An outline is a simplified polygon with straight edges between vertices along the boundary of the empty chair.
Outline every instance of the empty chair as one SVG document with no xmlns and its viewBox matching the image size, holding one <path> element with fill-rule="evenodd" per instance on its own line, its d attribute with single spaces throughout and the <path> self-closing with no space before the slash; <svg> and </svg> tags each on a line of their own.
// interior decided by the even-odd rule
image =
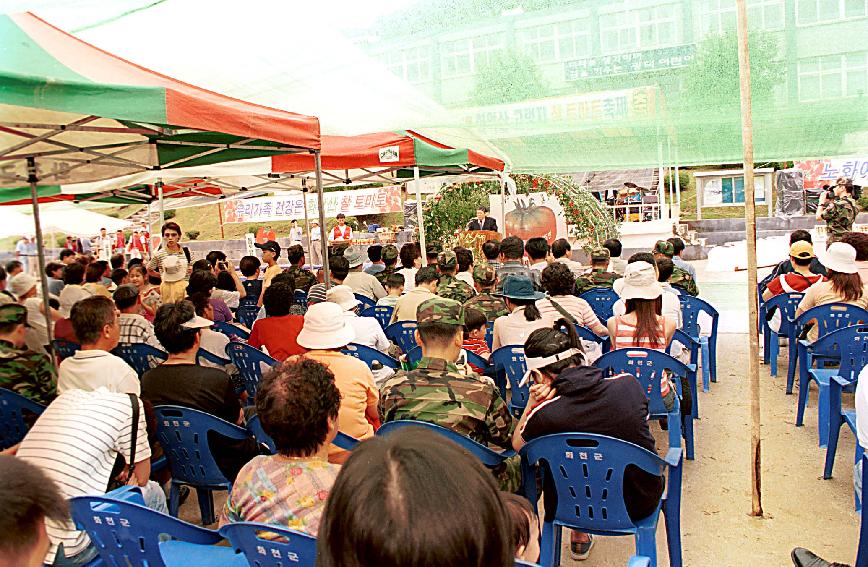
<svg viewBox="0 0 868 567">
<path fill-rule="evenodd" d="M 213 490 L 230 490 L 232 483 L 224 475 L 215 462 L 208 440 L 209 432 L 213 432 L 231 440 L 242 441 L 249 438 L 248 430 L 200 411 L 177 406 L 156 406 L 154 410 L 157 422 L 157 437 L 167 457 L 172 475 L 169 503 L 169 511 L 172 516 L 177 516 L 179 506 L 180 486 L 185 485 L 196 488 L 203 525 L 215 522 Z"/>
<path fill-rule="evenodd" d="M 579 297 L 587 301 L 596 315 L 600 319 L 601 324 L 605 326 L 607 322 L 613 315 L 613 307 L 619 298 L 612 288 L 594 288 L 581 294 Z"/>
<path fill-rule="evenodd" d="M 417 346 L 415 335 L 417 325 L 415 321 L 397 321 L 384 329 L 387 338 L 394 343 L 405 353 L 409 352 L 413 347 Z"/>
<path fill-rule="evenodd" d="M 527 404 L 529 396 L 529 384 L 519 385 L 527 370 L 524 357 L 524 345 L 507 345 L 498 349 L 491 354 L 490 363 L 495 373 L 495 382 L 500 389 L 502 397 L 507 400 L 506 381 L 510 383 L 511 395 L 508 401 L 509 409 L 514 416 L 520 418 Z"/>
<path fill-rule="evenodd" d="M 162 351 L 144 343 L 121 343 L 111 352 L 124 360 L 129 366 L 133 368 L 140 378 L 149 370 L 155 367 L 168 358 L 168 354 Z"/>
<path fill-rule="evenodd" d="M 80 345 L 77 343 L 63 339 L 54 339 L 51 344 L 54 352 L 60 361 L 61 361 L 74 355 L 80 349 Z"/>
<path fill-rule="evenodd" d="M 396 370 L 400 368 L 400 363 L 390 356 L 370 347 L 354 343 L 350 343 L 340 352 L 359 359 L 366 363 L 370 369 L 375 361 L 379 362 L 385 367 L 391 368 Z"/>
<path fill-rule="evenodd" d="M 679 299 L 681 303 L 683 320 L 682 329 L 686 334 L 700 343 L 703 389 L 707 391 L 709 382 L 717 382 L 716 361 L 719 317 L 718 312 L 710 303 L 686 293 L 681 293 Z M 699 320 L 702 313 L 706 314 L 711 320 L 711 329 L 709 335 L 702 334 L 700 329 Z"/>
<path fill-rule="evenodd" d="M 770 365 L 770 373 L 773 378 L 777 376 L 779 349 L 779 336 L 790 336 L 790 328 L 794 323 L 796 310 L 805 294 L 799 293 L 784 293 L 773 297 L 764 303 L 760 319 L 760 324 L 763 331 L 764 345 L 764 362 Z M 780 326 L 777 331 L 771 328 L 769 319 L 776 313 L 780 318 Z M 794 343 L 790 343 L 788 348 L 795 349 Z"/>
<path fill-rule="evenodd" d="M 357 293 L 353 294 L 360 303 L 359 310 L 363 311 L 369 308 L 372 308 L 376 306 L 376 301 L 364 295 Z"/>
<path fill-rule="evenodd" d="M 253 347 L 245 343 L 231 342 L 226 347 L 226 353 L 228 357 L 238 370 L 244 381 L 246 391 L 248 395 L 248 405 L 254 403 L 257 388 L 262 375 L 262 365 L 272 367 L 278 364 L 276 360 Z"/>
<path fill-rule="evenodd" d="M 637 554 L 648 557 L 652 567 L 657 565 L 656 530 L 661 510 L 665 518 L 670 566 L 681 567 L 680 512 L 682 469 L 682 448 L 671 447 L 664 459 L 645 449 L 627 442 L 606 436 L 577 433 L 565 433 L 545 436 L 530 441 L 521 449 L 525 494 L 532 503 L 538 502 L 534 467 L 541 466 L 548 470 L 557 502 L 555 511 L 547 510 L 551 519 L 543 523 L 540 565 L 555 566 L 560 564 L 561 528 L 566 527 L 597 535 L 631 535 L 635 537 Z M 665 493 L 656 509 L 646 518 L 632 519 L 628 513 L 623 490 L 625 471 L 629 465 L 652 475 L 663 476 L 668 471 Z"/>
<path fill-rule="evenodd" d="M 235 324 L 226 322 L 215 322 L 213 328 L 217 331 L 231 338 L 236 337 L 243 340 L 249 339 L 250 333 L 249 331 Z"/>
<path fill-rule="evenodd" d="M 243 522 L 226 524 L 220 530 L 220 534 L 228 540 L 233 548 L 245 556 L 249 565 L 254 565 L 258 567 L 286 567 L 290 565 L 301 567 L 313 567 L 315 563 L 317 539 L 308 534 L 271 525 Z"/>
<path fill-rule="evenodd" d="M 829 386 L 829 434 L 824 466 L 823 478 L 828 479 L 832 477 L 834 463 L 841 426 L 846 423 L 852 433 L 856 437 L 855 460 L 858 463 L 865 451 L 859 443 L 857 431 L 857 417 L 855 409 L 842 410 L 841 395 L 844 388 L 851 388 L 856 385 L 854 379 L 837 375 L 832 375 Z M 854 489 L 854 494 L 857 512 L 861 510 L 861 497 Z"/>
<path fill-rule="evenodd" d="M 695 419 L 699 419 L 698 404 L 698 388 L 696 370 L 698 367 L 700 344 L 697 340 L 689 336 L 682 329 L 676 329 L 670 342 L 667 346 L 665 352 L 671 356 L 674 343 L 678 342 L 682 344 L 689 354 L 689 362 L 684 364 L 688 369 L 688 382 L 691 388 L 692 414 Z M 703 382 L 703 391 L 709 391 L 708 383 Z"/>
<path fill-rule="evenodd" d="M 0 450 L 6 449 L 17 444 L 23 439 L 36 417 L 42 414 L 44 407 L 15 392 L 4 388 L 0 388 Z"/>
<path fill-rule="evenodd" d="M 375 306 L 373 307 L 368 307 L 361 311 L 360 315 L 364 317 L 371 317 L 375 318 L 383 329 L 388 328 L 394 309 L 395 308 L 388 306 Z"/>
</svg>

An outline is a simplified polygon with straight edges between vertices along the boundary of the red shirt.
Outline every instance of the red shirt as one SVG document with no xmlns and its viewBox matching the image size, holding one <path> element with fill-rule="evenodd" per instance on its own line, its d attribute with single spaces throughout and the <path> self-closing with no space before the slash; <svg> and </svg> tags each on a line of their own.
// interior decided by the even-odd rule
<svg viewBox="0 0 868 567">
<path fill-rule="evenodd" d="M 342 228 L 340 225 L 336 225 L 333 230 L 333 240 L 352 240 L 352 228 L 348 225 L 344 225 Z"/>
<path fill-rule="evenodd" d="M 462 348 L 485 358 L 491 354 L 485 339 L 471 338 L 466 338 L 463 343 Z M 475 365 L 469 364 L 473 370 L 479 374 L 483 374 L 484 370 L 479 368 Z"/>
<path fill-rule="evenodd" d="M 304 317 L 300 315 L 288 315 L 279 317 L 268 317 L 255 321 L 248 342 L 252 346 L 259 348 L 264 345 L 267 349 L 270 356 L 279 361 L 283 361 L 290 356 L 304 354 L 307 350 L 297 344 L 296 339 L 303 326 Z"/>
<path fill-rule="evenodd" d="M 773 293 L 773 295 L 778 295 L 784 293 L 801 293 L 814 284 L 825 279 L 821 274 L 812 274 L 807 276 L 796 272 L 790 272 L 776 278 L 769 282 L 767 289 Z"/>
</svg>

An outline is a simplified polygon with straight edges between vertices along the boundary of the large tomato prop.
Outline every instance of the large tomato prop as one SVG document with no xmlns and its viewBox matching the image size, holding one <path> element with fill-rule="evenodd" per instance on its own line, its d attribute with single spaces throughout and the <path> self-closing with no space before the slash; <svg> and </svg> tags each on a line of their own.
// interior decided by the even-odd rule
<svg viewBox="0 0 868 567">
<path fill-rule="evenodd" d="M 555 213 L 548 207 L 535 205 L 532 198 L 526 203 L 521 199 L 515 199 L 515 209 L 505 215 L 506 236 L 516 236 L 524 240 L 536 237 L 542 237 L 551 243 L 557 236 L 557 221 Z"/>
</svg>

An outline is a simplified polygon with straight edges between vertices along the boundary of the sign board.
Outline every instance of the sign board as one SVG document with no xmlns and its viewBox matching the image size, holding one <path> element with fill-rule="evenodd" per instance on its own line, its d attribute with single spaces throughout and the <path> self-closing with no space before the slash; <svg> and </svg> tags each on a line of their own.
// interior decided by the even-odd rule
<svg viewBox="0 0 868 567">
<path fill-rule="evenodd" d="M 223 202 L 223 223 L 266 222 L 298 220 L 305 218 L 303 193 L 288 195 L 279 195 Z M 333 218 L 339 213 L 351 216 L 403 212 L 400 185 L 383 187 L 331 192 L 324 194 L 325 216 Z M 318 218 L 318 206 L 316 194 L 307 194 L 308 218 Z"/>
<path fill-rule="evenodd" d="M 248 256 L 257 256 L 256 251 L 255 244 L 256 242 L 254 233 L 246 233 L 245 236 L 246 251 Z"/>
<path fill-rule="evenodd" d="M 391 146 L 387 147 L 378 149 L 379 163 L 389 163 L 398 162 L 400 159 L 400 146 Z"/>
<path fill-rule="evenodd" d="M 569 81 L 648 71 L 657 71 L 689 66 L 695 58 L 696 46 L 692 44 L 612 55 L 591 57 L 564 62 L 565 80 Z"/>
<path fill-rule="evenodd" d="M 794 169 L 803 173 L 804 177 L 804 188 L 809 189 L 822 188 L 823 185 L 833 185 L 837 177 L 847 177 L 852 178 L 855 185 L 868 185 L 868 157 L 856 157 L 845 159 L 830 159 L 798 161 L 794 163 Z"/>
<path fill-rule="evenodd" d="M 501 205 L 501 195 L 489 195 L 491 216 L 498 220 L 499 232 L 505 236 L 518 236 L 525 241 L 534 237 L 543 237 L 550 243 L 559 238 L 568 238 L 568 229 L 563 209 L 557 197 L 543 192 L 507 196 L 505 202 L 505 217 Z"/>
</svg>

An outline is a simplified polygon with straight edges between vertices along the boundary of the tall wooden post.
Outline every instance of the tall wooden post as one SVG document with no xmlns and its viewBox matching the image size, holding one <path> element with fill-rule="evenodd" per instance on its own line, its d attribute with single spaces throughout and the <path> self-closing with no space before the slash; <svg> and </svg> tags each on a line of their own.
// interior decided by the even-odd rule
<svg viewBox="0 0 868 567">
<path fill-rule="evenodd" d="M 749 344 L 748 371 L 750 384 L 751 416 L 751 458 L 750 462 L 752 495 L 752 515 L 759 517 L 763 516 L 761 486 L 762 467 L 761 452 L 761 427 L 759 369 L 758 300 L 757 293 L 756 220 L 753 145 L 750 64 L 746 0 L 737 0 L 738 51 L 742 121 L 743 157 L 745 189 L 745 223 L 748 270 Z"/>
<path fill-rule="evenodd" d="M 224 225 L 223 215 L 222 202 L 218 200 L 218 216 L 221 240 L 225 240 L 225 236 Z"/>
</svg>

